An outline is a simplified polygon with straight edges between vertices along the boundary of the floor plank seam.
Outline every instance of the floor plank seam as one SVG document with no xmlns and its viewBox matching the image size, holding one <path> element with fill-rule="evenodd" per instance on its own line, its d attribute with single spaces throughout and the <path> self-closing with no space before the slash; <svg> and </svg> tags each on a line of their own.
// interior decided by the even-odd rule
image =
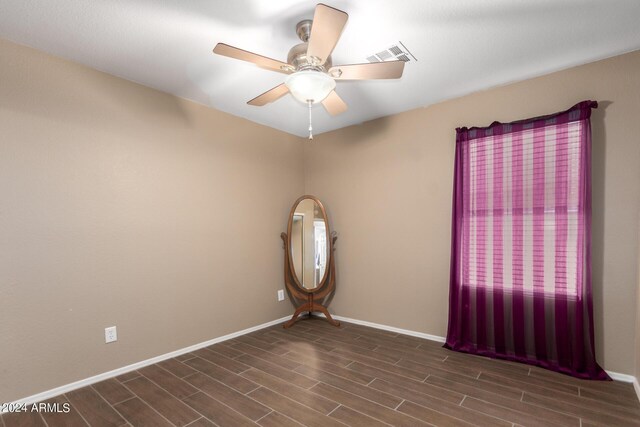
<svg viewBox="0 0 640 427">
<path fill-rule="evenodd" d="M 396 372 L 390 371 L 384 368 L 370 364 L 367 364 L 367 361 L 355 361 L 351 363 L 360 363 L 371 368 L 377 369 L 383 371 L 387 373 L 392 374 L 415 381 L 419 382 L 423 382 L 426 378 L 422 379 L 414 378 Z M 412 369 L 404 368 L 409 371 L 413 372 L 418 375 L 427 375 L 428 377 L 428 374 L 423 374 L 419 372 L 411 370 Z M 345 368 L 350 369 L 351 364 Z M 375 363 L 373 362 L 368 362 L 371 363 Z M 396 365 L 392 365 L 390 366 L 394 366 Z"/>
<path fill-rule="evenodd" d="M 98 389 L 94 387 L 94 385 L 87 386 L 92 390 L 112 407 L 117 404 L 124 402 L 131 399 L 135 397 L 135 394 L 121 401 L 113 403 L 114 404 L 110 403 L 104 395 L 98 391 Z M 119 382 L 118 383 L 118 384 L 122 385 L 125 383 Z M 139 378 L 137 377 L 136 377 L 132 379 Z"/>
<path fill-rule="evenodd" d="M 154 366 L 156 366 L 163 370 L 167 373 L 179 380 L 185 381 L 183 376 L 182 378 L 172 372 L 168 369 L 165 368 L 159 364 L 158 364 Z M 191 375 L 192 374 L 189 374 L 184 377 Z M 184 365 L 187 366 L 189 365 Z M 151 365 L 153 366 L 155 365 Z M 191 369 L 193 369 L 192 367 Z"/>
<path fill-rule="evenodd" d="M 464 395 L 462 399 L 459 404 L 459 406 L 463 406 L 463 402 L 464 402 L 467 396 L 468 395 Z"/>
<path fill-rule="evenodd" d="M 440 410 L 424 406 L 419 404 L 415 402 L 411 402 L 419 406 L 426 408 L 443 415 L 464 422 L 469 422 L 455 415 L 448 414 Z M 473 412 L 477 412 L 479 414 L 491 417 L 504 422 L 514 424 L 513 422 L 496 416 L 487 414 L 480 411 L 476 411 L 476 410 L 464 407 L 466 409 Z M 463 408 L 462 403 L 466 397 L 466 394 L 459 405 Z"/>
<path fill-rule="evenodd" d="M 403 412 L 397 411 L 396 410 L 405 400 L 403 399 L 396 407 L 396 409 L 393 409 L 387 406 L 381 404 L 365 397 L 344 389 L 321 381 L 324 384 L 330 387 L 339 389 L 348 394 L 355 396 L 360 399 L 365 400 L 375 405 L 385 409 L 398 412 L 403 414 L 403 415 L 419 421 L 420 422 L 425 423 L 425 422 L 413 416 Z M 385 424 L 389 424 L 382 420 L 373 416 L 369 414 L 364 414 L 370 417 Z M 355 411 L 355 409 L 348 407 L 350 409 Z"/>
<path fill-rule="evenodd" d="M 181 398 L 182 399 L 175 397 L 179 400 L 184 402 L 184 400 L 188 399 L 193 396 L 202 391 L 198 388 L 194 386 L 196 388 L 196 392 L 193 393 L 185 397 Z"/>
<path fill-rule="evenodd" d="M 119 414 L 122 419 L 123 420 L 128 423 L 128 420 L 115 408 L 115 404 L 111 404 L 102 394 L 98 392 L 95 388 L 91 387 L 91 391 L 92 389 L 96 394 L 104 403 L 118 414 Z M 134 398 L 135 395 L 123 400 L 122 402 L 117 402 L 120 403 Z M 88 425 L 92 425 L 91 424 L 87 422 Z M 77 411 L 80 412 L 80 410 Z"/>
<path fill-rule="evenodd" d="M 566 412 L 560 411 L 556 409 L 550 408 L 540 405 L 537 404 L 533 402 L 524 402 L 523 400 L 523 403 L 537 408 L 541 408 L 545 410 L 550 411 L 567 416 L 578 419 L 578 420 L 582 420 L 582 415 L 576 415 L 570 412 Z M 526 392 L 522 392 L 523 399 Z M 588 418 L 589 420 L 593 420 L 592 418 Z"/>
<path fill-rule="evenodd" d="M 397 411 L 400 406 L 405 402 L 405 399 L 401 399 L 403 400 L 397 405 L 395 405 L 397 406 L 393 409 Z"/>
<path fill-rule="evenodd" d="M 241 374 L 246 372 L 250 370 L 251 369 L 253 369 L 249 366 L 247 369 L 243 369 L 242 371 L 237 372 L 237 375 L 241 375 Z"/>
<path fill-rule="evenodd" d="M 121 416 L 119 417 L 122 418 L 126 424 L 124 425 L 128 426 L 132 425 L 131 424 L 127 418 L 128 417 L 125 417 L 123 413 L 119 411 L 118 410 L 116 407 L 108 402 L 107 403 L 110 408 L 117 412 L 115 413 Z M 135 396 L 130 399 L 134 399 L 137 397 Z M 126 402 L 126 400 L 123 400 L 123 402 Z"/>
<path fill-rule="evenodd" d="M 553 413 L 572 418 L 578 420 L 582 417 L 565 412 L 560 411 L 528 402 L 522 401 L 525 405 L 534 409 L 539 408 Z M 480 398 L 474 398 L 477 400 L 496 406 L 510 410 L 514 411 L 522 416 L 531 416 L 526 413 L 519 410 L 514 409 L 501 404 L 494 403 L 486 401 Z M 523 390 L 523 397 L 525 393 Z"/>
<path fill-rule="evenodd" d="M 322 381 L 320 381 L 321 383 L 333 388 L 336 388 L 344 392 L 357 397 L 361 399 L 366 400 L 378 406 L 389 409 L 393 409 L 388 407 L 387 407 L 365 397 L 359 395 L 350 391 L 344 389 L 340 387 L 329 384 Z M 338 403 L 339 405 L 339 402 L 335 402 Z M 352 409 L 354 408 L 349 408 Z"/>
<path fill-rule="evenodd" d="M 272 410 L 271 411 L 258 419 L 254 421 L 256 424 L 260 423 L 258 422 L 271 414 L 275 412 L 272 408 L 268 408 Z"/>
<path fill-rule="evenodd" d="M 171 396 L 180 401 L 184 400 L 183 399 L 186 399 L 191 396 L 189 396 L 182 398 L 182 399 L 177 396 L 175 394 L 147 376 L 143 374 L 142 376 L 147 380 L 170 395 Z M 186 380 L 175 377 L 177 378 L 182 381 L 183 381 L 188 384 Z M 151 365 L 154 366 L 158 366 L 156 365 Z M 164 370 L 167 372 L 169 371 Z M 189 375 L 190 376 L 194 374 Z M 197 393 L 192 393 L 195 394 Z"/>
<path fill-rule="evenodd" d="M 131 394 L 139 399 L 144 405 L 148 406 L 148 407 L 162 418 L 167 421 L 169 425 L 175 426 L 175 424 L 171 422 L 171 421 L 158 411 L 148 402 L 140 396 L 135 393 L 127 386 L 123 384 L 125 388 L 127 388 Z M 121 414 L 125 420 L 129 422 L 128 418 Z M 200 413 L 194 409 L 195 412 L 202 416 L 204 416 L 204 415 Z"/>
<path fill-rule="evenodd" d="M 135 376 L 127 379 L 125 380 L 118 380 L 119 383 L 122 384 L 129 381 L 139 378 L 141 375 L 139 374 Z"/>
<path fill-rule="evenodd" d="M 241 357 L 247 355 L 243 353 L 243 354 L 238 355 L 231 358 L 233 360 L 235 360 Z"/>
<path fill-rule="evenodd" d="M 317 383 L 305 388 L 306 387 L 300 387 L 306 390 L 309 390 L 314 387 L 320 383 L 320 381 L 317 382 Z M 302 375 L 301 373 L 300 375 Z M 309 378 L 308 376 L 307 378 Z"/>
<path fill-rule="evenodd" d="M 115 406 L 116 406 L 116 404 L 112 404 L 107 401 L 107 403 L 111 409 L 112 409 L 128 424 L 126 425 L 131 425 L 131 424 L 128 419 L 124 416 L 124 414 L 119 411 Z M 122 403 L 133 399 L 138 398 L 135 394 L 134 395 L 127 399 L 123 400 L 124 401 L 117 403 Z M 104 398 L 102 395 L 101 398 L 102 396 L 104 400 Z"/>
<path fill-rule="evenodd" d="M 197 422 L 204 419 L 205 421 L 206 419 L 206 418 L 202 416 L 201 417 L 183 426 L 183 427 L 187 427 L 191 426 Z"/>
<path fill-rule="evenodd" d="M 325 415 L 330 416 L 331 416 L 331 414 L 341 407 L 342 406 L 343 406 L 342 404 L 338 404 L 338 406 L 337 406 L 328 413 Z"/>
<path fill-rule="evenodd" d="M 352 364 L 356 363 L 355 359 L 354 361 L 351 361 L 351 363 L 350 363 L 344 367 L 347 369 L 349 369 L 349 368 Z"/>
<path fill-rule="evenodd" d="M 110 406 L 114 406 L 128 401 L 133 399 L 137 397 L 137 396 L 134 395 L 129 397 L 125 399 L 124 399 L 121 401 L 116 402 L 112 404 L 109 403 Z M 102 396 L 101 396 L 101 397 L 105 398 Z"/>
<path fill-rule="evenodd" d="M 200 388 L 200 392 L 240 415 L 245 418 L 251 422 L 255 422 L 245 415 L 236 409 L 230 406 L 219 398 L 213 396 Z M 273 413 L 275 410 L 267 405 L 260 402 L 254 399 L 250 396 L 245 395 L 246 397 L 259 404 L 271 410 Z M 258 386 L 257 388 L 251 391 L 256 391 L 263 386 Z M 195 411 L 199 413 L 195 408 L 191 408 Z M 205 414 L 201 414 L 202 416 L 206 418 Z M 263 388 L 270 390 L 266 387 Z"/>
</svg>

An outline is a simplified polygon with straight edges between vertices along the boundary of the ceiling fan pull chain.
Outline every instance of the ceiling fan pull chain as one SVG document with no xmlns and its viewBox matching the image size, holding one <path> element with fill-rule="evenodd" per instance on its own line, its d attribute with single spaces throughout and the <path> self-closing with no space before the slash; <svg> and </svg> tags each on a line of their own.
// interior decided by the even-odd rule
<svg viewBox="0 0 640 427">
<path fill-rule="evenodd" d="M 312 113 L 311 108 L 312 110 L 312 102 L 311 100 L 307 100 L 309 111 L 309 129 L 308 127 L 309 133 L 309 140 L 313 140 L 312 127 Z"/>
</svg>

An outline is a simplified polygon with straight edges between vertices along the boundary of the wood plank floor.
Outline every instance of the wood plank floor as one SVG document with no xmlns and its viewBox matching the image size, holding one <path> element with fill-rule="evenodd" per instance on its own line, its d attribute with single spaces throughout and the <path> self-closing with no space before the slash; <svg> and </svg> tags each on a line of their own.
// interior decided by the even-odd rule
<svg viewBox="0 0 640 427">
<path fill-rule="evenodd" d="M 640 404 L 630 383 L 583 381 L 534 367 L 462 354 L 443 349 L 439 343 L 351 324 L 336 329 L 320 319 L 309 319 L 286 331 L 277 325 L 172 359 L 51 399 L 48 403 L 70 404 L 72 410 L 66 414 L 47 413 L 7 414 L 0 417 L 0 426 L 190 426 L 333 426 L 421 426 L 426 425 L 449 426 L 640 426 Z"/>
</svg>

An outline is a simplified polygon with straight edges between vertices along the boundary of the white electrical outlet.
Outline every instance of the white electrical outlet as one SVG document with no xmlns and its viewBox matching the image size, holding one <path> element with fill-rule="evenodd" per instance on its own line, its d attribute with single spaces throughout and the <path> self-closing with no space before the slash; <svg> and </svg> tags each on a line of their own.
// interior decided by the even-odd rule
<svg viewBox="0 0 640 427">
<path fill-rule="evenodd" d="M 283 301 L 285 299 L 284 290 L 279 290 L 278 289 L 277 294 L 278 301 Z"/>
<path fill-rule="evenodd" d="M 116 326 L 111 326 L 113 327 L 109 327 L 105 328 L 105 343 L 108 343 L 117 341 L 117 333 Z"/>
</svg>

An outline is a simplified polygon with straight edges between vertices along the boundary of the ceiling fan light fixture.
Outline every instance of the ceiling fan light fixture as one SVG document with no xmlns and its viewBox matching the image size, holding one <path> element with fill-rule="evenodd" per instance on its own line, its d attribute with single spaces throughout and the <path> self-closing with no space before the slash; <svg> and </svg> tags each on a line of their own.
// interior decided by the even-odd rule
<svg viewBox="0 0 640 427">
<path fill-rule="evenodd" d="M 314 104 L 321 102 L 334 90 L 336 83 L 332 77 L 320 71 L 304 70 L 289 75 L 285 80 L 285 84 L 294 98 L 306 104 L 310 101 Z"/>
</svg>

